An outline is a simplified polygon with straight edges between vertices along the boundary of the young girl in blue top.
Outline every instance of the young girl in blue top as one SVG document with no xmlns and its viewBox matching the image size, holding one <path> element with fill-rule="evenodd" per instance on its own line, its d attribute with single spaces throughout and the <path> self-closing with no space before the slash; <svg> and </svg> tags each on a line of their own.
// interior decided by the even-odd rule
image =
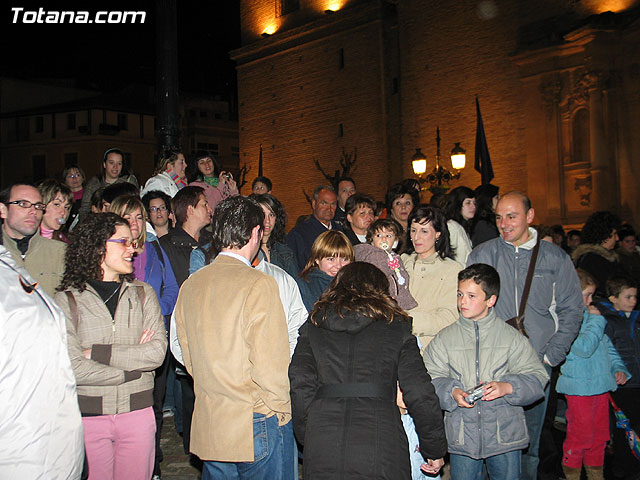
<svg viewBox="0 0 640 480">
<path fill-rule="evenodd" d="M 609 428 L 609 409 L 608 392 L 616 390 L 618 385 L 623 385 L 631 375 L 605 332 L 606 320 L 591 302 L 597 286 L 592 276 L 579 268 L 577 272 L 581 285 L 585 308 L 581 328 L 561 369 L 561 374 L 556 386 L 557 392 L 565 394 L 567 401 L 567 433 L 563 448 L 562 466 L 567 480 L 580 480 L 582 465 L 584 464 L 588 479 L 602 479 L 605 448 L 610 437 Z"/>
</svg>

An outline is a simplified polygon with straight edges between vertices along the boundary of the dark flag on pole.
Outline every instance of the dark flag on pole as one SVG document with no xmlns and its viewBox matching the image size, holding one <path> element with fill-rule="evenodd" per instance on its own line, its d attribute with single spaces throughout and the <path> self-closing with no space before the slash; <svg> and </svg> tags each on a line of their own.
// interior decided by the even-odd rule
<svg viewBox="0 0 640 480">
<path fill-rule="evenodd" d="M 486 139 L 481 113 L 477 96 L 476 97 L 477 123 L 475 147 L 475 163 L 474 167 L 481 175 L 481 185 L 489 184 L 494 177 L 490 156 Z"/>
</svg>

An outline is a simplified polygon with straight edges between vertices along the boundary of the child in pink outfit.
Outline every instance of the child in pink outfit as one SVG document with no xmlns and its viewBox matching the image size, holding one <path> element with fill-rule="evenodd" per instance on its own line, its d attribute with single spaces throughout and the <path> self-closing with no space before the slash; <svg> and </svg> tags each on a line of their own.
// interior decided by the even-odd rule
<svg viewBox="0 0 640 480">
<path fill-rule="evenodd" d="M 354 245 L 355 260 L 370 263 L 377 267 L 387 276 L 390 285 L 389 290 L 390 295 L 396 300 L 401 308 L 408 310 L 416 307 L 417 303 L 409 291 L 409 276 L 398 254 L 394 253 L 393 248 L 400 237 L 401 227 L 395 220 L 387 218 L 377 220 L 371 224 L 367 232 L 367 244 Z"/>
</svg>

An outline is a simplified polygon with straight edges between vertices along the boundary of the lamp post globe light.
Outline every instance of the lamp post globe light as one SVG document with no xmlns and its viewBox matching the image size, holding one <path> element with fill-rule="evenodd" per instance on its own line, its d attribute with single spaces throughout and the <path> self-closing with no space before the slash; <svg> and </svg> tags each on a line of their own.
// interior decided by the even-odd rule
<svg viewBox="0 0 640 480">
<path fill-rule="evenodd" d="M 428 190 L 433 194 L 443 194 L 450 188 L 449 181 L 460 178 L 461 172 L 465 165 L 466 159 L 466 150 L 461 147 L 459 142 L 456 142 L 454 147 L 451 152 L 451 162 L 454 172 L 452 172 L 440 164 L 440 144 L 441 140 L 439 130 L 437 126 L 437 137 L 436 135 L 437 150 L 434 168 L 429 174 L 425 175 L 427 171 L 427 159 L 420 148 L 416 148 L 416 152 L 412 157 L 412 168 L 420 183 L 428 183 L 430 187 L 422 187 L 422 190 Z"/>
</svg>

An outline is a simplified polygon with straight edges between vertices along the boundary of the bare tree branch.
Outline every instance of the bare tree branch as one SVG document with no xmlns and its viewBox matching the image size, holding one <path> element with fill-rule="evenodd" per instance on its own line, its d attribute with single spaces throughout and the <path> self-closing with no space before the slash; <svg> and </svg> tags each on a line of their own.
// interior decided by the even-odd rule
<svg viewBox="0 0 640 480">
<path fill-rule="evenodd" d="M 350 176 L 356 168 L 357 154 L 357 147 L 354 147 L 353 152 L 348 152 L 342 147 L 342 154 L 339 162 L 342 169 L 336 169 L 333 175 L 328 174 L 320 164 L 318 160 L 314 158 L 314 162 L 316 167 L 329 182 L 337 189 L 337 182 L 341 177 Z M 305 196 L 309 199 L 305 192 Z"/>
<path fill-rule="evenodd" d="M 236 184 L 239 192 L 243 186 L 247 183 L 246 177 L 249 172 L 251 171 L 251 167 L 247 167 L 246 162 L 240 169 L 236 178 Z"/>
</svg>

